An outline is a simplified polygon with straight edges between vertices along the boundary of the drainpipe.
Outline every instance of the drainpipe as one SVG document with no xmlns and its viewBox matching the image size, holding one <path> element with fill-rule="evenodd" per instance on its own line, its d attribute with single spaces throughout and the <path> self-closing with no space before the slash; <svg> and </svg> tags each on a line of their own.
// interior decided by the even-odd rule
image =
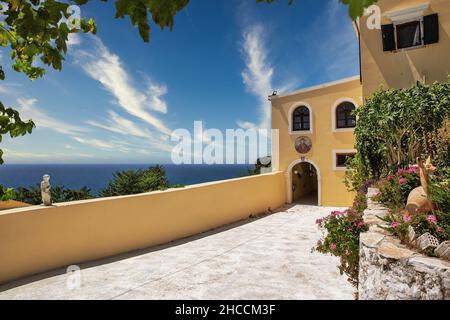
<svg viewBox="0 0 450 320">
<path fill-rule="evenodd" d="M 357 32 L 358 42 L 359 66 L 360 82 L 362 85 L 362 64 L 361 47 L 361 37 L 360 30 L 358 25 L 359 17 L 358 20 L 353 22 L 356 30 Z"/>
</svg>

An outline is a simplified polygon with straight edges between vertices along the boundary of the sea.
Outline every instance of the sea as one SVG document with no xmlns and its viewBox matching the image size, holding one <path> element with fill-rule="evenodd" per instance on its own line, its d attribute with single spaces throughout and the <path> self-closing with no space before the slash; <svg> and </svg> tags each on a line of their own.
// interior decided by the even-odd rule
<svg viewBox="0 0 450 320">
<path fill-rule="evenodd" d="M 91 190 L 93 194 L 98 195 L 101 190 L 106 187 L 109 181 L 113 178 L 113 174 L 118 171 L 144 169 L 154 165 L 134 164 L 28 164 L 5 164 L 0 166 L 0 185 L 14 188 L 36 186 L 40 183 L 44 174 L 50 174 L 50 184 L 53 186 L 63 186 L 67 188 L 76 189 L 87 187 Z M 166 175 L 171 185 L 190 185 L 241 177 L 248 175 L 248 170 L 253 169 L 255 165 L 184 165 L 162 164 L 166 171 Z"/>
</svg>

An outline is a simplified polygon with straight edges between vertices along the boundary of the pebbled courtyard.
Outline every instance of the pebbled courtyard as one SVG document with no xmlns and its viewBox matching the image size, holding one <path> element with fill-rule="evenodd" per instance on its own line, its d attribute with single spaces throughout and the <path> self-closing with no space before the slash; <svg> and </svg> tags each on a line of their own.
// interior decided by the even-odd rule
<svg viewBox="0 0 450 320">
<path fill-rule="evenodd" d="M 81 285 L 77 288 L 72 287 L 77 276 L 66 274 L 66 268 L 23 279 L 0 286 L 0 299 L 185 299 L 295 299 L 353 299 L 354 288 L 346 281 L 346 277 L 339 274 L 338 266 L 339 258 L 310 252 L 321 235 L 315 224 L 315 219 L 329 214 L 334 208 L 328 208 L 298 205 L 284 208 L 273 214 L 261 218 L 248 220 L 165 245 L 79 265 Z"/>
</svg>

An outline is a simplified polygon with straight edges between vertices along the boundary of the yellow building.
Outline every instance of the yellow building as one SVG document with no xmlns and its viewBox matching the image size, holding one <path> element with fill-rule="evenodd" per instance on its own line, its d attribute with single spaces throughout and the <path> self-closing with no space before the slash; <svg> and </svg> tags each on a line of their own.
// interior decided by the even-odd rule
<svg viewBox="0 0 450 320">
<path fill-rule="evenodd" d="M 403 88 L 411 86 L 418 81 L 429 84 L 435 81 L 445 81 L 450 73 L 450 0 L 380 0 L 370 12 L 354 24 L 359 41 L 361 74 L 355 77 L 300 90 L 289 94 L 272 96 L 272 129 L 279 129 L 279 142 L 273 144 L 274 169 L 285 172 L 286 189 L 286 202 L 312 203 L 327 206 L 347 206 L 351 204 L 354 195 L 348 192 L 343 182 L 348 159 L 354 154 L 354 130 L 357 119 L 352 115 L 351 111 L 361 105 L 366 97 L 370 96 L 379 88 Z M 377 21 L 381 23 L 381 28 L 373 26 Z"/>
</svg>

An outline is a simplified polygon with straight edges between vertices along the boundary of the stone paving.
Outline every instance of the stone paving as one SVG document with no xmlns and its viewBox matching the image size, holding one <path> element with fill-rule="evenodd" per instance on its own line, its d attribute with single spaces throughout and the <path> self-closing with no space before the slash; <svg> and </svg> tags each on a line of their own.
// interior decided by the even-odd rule
<svg viewBox="0 0 450 320">
<path fill-rule="evenodd" d="M 311 249 L 320 237 L 320 232 L 315 225 L 316 218 L 326 215 L 335 208 L 326 208 L 297 205 L 262 218 L 249 220 L 161 246 L 80 265 L 81 269 L 81 287 L 70 291 L 67 286 L 68 277 L 62 269 L 24 279 L 0 286 L 0 299 L 185 299 L 353 299 L 354 288 L 346 281 L 346 277 L 339 275 L 337 258 L 316 253 L 311 253 Z"/>
</svg>

